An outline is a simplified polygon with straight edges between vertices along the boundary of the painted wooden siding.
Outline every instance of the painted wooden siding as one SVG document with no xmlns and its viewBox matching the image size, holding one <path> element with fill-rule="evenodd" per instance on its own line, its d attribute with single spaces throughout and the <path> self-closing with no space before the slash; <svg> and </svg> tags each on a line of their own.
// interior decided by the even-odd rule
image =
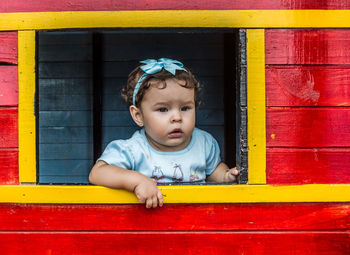
<svg viewBox="0 0 350 255">
<path fill-rule="evenodd" d="M 94 252 L 101 254 L 113 254 L 117 251 L 124 254 L 149 254 L 150 250 L 155 254 L 164 254 L 164 251 L 171 254 L 191 254 L 195 253 L 210 254 L 289 254 L 293 253 L 302 254 L 346 254 L 350 248 L 349 219 L 349 204 L 340 203 L 322 204 L 289 204 L 193 205 L 167 205 L 161 209 L 148 210 L 141 206 L 122 205 L 118 206 L 94 205 L 0 205 L 0 220 L 5 223 L 0 225 L 0 245 L 2 254 L 27 254 L 28 252 L 38 254 L 84 254 Z"/>
<path fill-rule="evenodd" d="M 350 144 L 350 91 L 350 48 L 349 44 L 350 30 L 285 30 L 266 30 L 266 63 L 267 131 L 267 182 L 271 184 L 339 183 L 350 183 L 350 162 L 348 161 Z"/>
<path fill-rule="evenodd" d="M 37 0 L 29 2 L 25 0 L 18 0 L 14 1 L 7 1 L 0 6 L 0 12 L 5 12 L 56 11 L 100 11 L 123 10 L 209 10 L 257 9 L 341 9 L 350 9 L 350 4 L 348 1 L 340 0 L 317 1 L 311 0 L 265 0 L 261 1 L 257 0 L 240 0 L 236 1 L 228 0 L 219 0 L 209 1 L 195 0 L 191 1 L 183 0 L 173 1 L 151 0 L 147 1 L 133 0 L 128 0 L 120 1 L 116 0 L 110 1 L 86 0 L 74 0 L 52 1 L 48 0 L 42 1 Z"/>
<path fill-rule="evenodd" d="M 18 54 L 17 49 L 18 45 L 17 40 L 17 32 L 0 32 L 0 63 L 6 63 L 17 64 Z"/>
<path fill-rule="evenodd" d="M 18 73 L 17 62 L 18 57 L 17 48 L 17 32 L 0 32 L 0 128 L 0 184 L 18 184 L 18 114 Z"/>
</svg>

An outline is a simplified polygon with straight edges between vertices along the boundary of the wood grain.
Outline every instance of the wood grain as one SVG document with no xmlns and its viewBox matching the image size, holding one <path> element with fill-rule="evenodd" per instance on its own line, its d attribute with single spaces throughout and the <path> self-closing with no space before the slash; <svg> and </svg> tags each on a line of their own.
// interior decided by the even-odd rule
<svg viewBox="0 0 350 255">
<path fill-rule="evenodd" d="M 14 185 L 19 184 L 18 177 L 18 149 L 0 149 L 0 184 L 3 185 Z"/>
<path fill-rule="evenodd" d="M 185 0 L 171 1 L 151 0 L 147 1 L 129 0 L 119 1 L 75 0 L 68 0 L 56 1 L 46 0 L 42 1 L 36 0 L 29 2 L 25 0 L 18 0 L 14 1 L 7 1 L 0 6 L 0 12 L 18 12 L 41 11 L 96 11 L 119 10 L 152 10 L 161 9 L 168 10 L 172 9 L 177 10 L 189 10 L 204 9 L 202 10 L 221 9 L 350 9 L 350 2 L 339 0 L 318 1 L 308 0 L 265 0 L 261 1 L 255 0 L 236 0 L 238 1 L 224 0 L 205 1 L 197 0 L 187 1 Z"/>
<path fill-rule="evenodd" d="M 7 65 L 1 66 L 0 64 L 0 106 L 17 106 L 18 104 L 18 70 L 17 66 L 11 66 Z"/>
<path fill-rule="evenodd" d="M 18 112 L 17 108 L 0 108 L 0 148 L 14 148 L 18 147 Z"/>
<path fill-rule="evenodd" d="M 17 64 L 18 62 L 18 45 L 17 32 L 0 32 L 0 62 L 4 63 Z"/>
<path fill-rule="evenodd" d="M 350 106 L 350 66 L 333 66 L 329 65 L 309 66 L 302 65 L 294 66 L 273 66 L 266 66 L 266 94 L 267 106 L 273 107 L 280 106 Z"/>
<path fill-rule="evenodd" d="M 350 30 L 348 29 L 335 30 L 329 29 L 320 30 L 300 29 L 293 30 L 289 29 L 272 29 L 270 30 L 266 30 L 265 36 L 266 50 L 266 64 L 346 64 L 350 64 Z"/>
<path fill-rule="evenodd" d="M 266 142 L 268 147 L 350 147 L 350 108 L 268 108 L 266 114 Z"/>
<path fill-rule="evenodd" d="M 350 148 L 339 149 L 341 148 L 334 149 L 330 148 L 316 149 L 318 148 L 310 149 L 282 148 L 267 148 L 267 155 L 266 169 L 267 173 L 267 184 L 286 184 L 290 185 L 295 184 L 341 184 L 339 183 L 350 184 Z"/>
<path fill-rule="evenodd" d="M 167 204 L 161 208 L 153 209 L 147 209 L 142 205 L 97 205 L 21 204 L 0 204 L 0 231 L 33 231 L 37 230 L 46 231 L 163 231 L 234 231 L 245 230 L 249 231 L 278 230 L 348 230 L 350 226 L 350 203 L 271 203 L 269 204 Z"/>
<path fill-rule="evenodd" d="M 151 254 L 162 254 L 166 251 L 167 254 L 276 254 L 311 254 L 344 255 L 350 250 L 349 231 L 322 231 L 318 232 L 312 231 L 280 232 L 220 232 L 216 231 L 210 232 L 139 232 L 133 231 L 131 232 L 0 232 L 0 245 L 2 248 L 2 254 Z"/>
</svg>

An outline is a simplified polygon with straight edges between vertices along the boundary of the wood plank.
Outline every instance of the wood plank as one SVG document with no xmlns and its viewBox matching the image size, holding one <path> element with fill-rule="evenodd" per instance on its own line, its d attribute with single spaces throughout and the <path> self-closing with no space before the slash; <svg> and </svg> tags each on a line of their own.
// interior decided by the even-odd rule
<svg viewBox="0 0 350 255">
<path fill-rule="evenodd" d="M 335 30 L 329 29 L 316 30 L 304 29 L 303 30 L 299 29 L 294 30 L 288 29 L 273 29 L 269 30 L 266 30 L 265 36 L 266 50 L 266 64 L 350 64 L 350 30 L 348 29 Z"/>
<path fill-rule="evenodd" d="M 0 66 L 0 106 L 17 106 L 18 104 L 18 70 L 17 66 Z"/>
<path fill-rule="evenodd" d="M 17 108 L 0 108 L 0 148 L 14 148 L 18 147 L 18 112 Z"/>
<path fill-rule="evenodd" d="M 268 108 L 266 114 L 266 142 L 268 147 L 350 147 L 350 108 Z"/>
<path fill-rule="evenodd" d="M 17 32 L 1 32 L 0 35 L 0 62 L 13 64 L 17 64 L 18 62 L 18 41 Z"/>
<path fill-rule="evenodd" d="M 274 230 L 348 230 L 350 226 L 350 203 L 272 203 L 268 204 L 166 204 L 162 208 L 152 209 L 147 209 L 142 205 L 96 205 L 28 204 L 0 204 L 0 231 L 32 231 L 36 230 L 47 231 L 136 231 L 184 231 L 188 230 L 197 231 L 234 231 L 245 230 L 249 231 Z"/>
<path fill-rule="evenodd" d="M 350 4 L 348 1 L 340 0 L 316 1 L 312 0 L 265 0 L 261 1 L 257 0 L 238 0 L 234 1 L 230 0 L 223 0 L 207 1 L 195 0 L 189 1 L 185 0 L 171 1 L 163 1 L 159 0 L 145 1 L 130 0 L 118 1 L 75 0 L 70 0 L 54 1 L 46 0 L 42 1 L 36 0 L 29 3 L 25 0 L 17 0 L 15 1 L 7 1 L 0 6 L 0 12 L 5 12 L 56 11 L 101 11 L 124 10 L 152 10 L 156 9 L 163 10 L 167 10 L 171 9 L 178 10 L 194 10 L 199 9 L 204 10 L 219 9 L 217 10 L 226 9 L 350 9 Z"/>
<path fill-rule="evenodd" d="M 61 78 L 53 79 L 47 78 L 49 79 L 38 79 L 39 87 L 39 91 L 40 95 L 48 95 L 52 96 L 57 95 L 66 95 L 64 94 L 73 95 L 91 95 L 92 93 L 91 79 L 79 78 L 76 79 L 72 78 Z"/>
<path fill-rule="evenodd" d="M 349 235 L 348 231 L 292 232 L 205 232 L 139 232 L 133 231 L 131 232 L 0 232 L 0 244 L 3 254 L 114 254 L 118 251 L 118 254 L 151 254 L 164 254 L 165 250 L 168 254 L 280 254 L 316 254 L 339 255 L 347 254 L 350 248 Z"/>
<path fill-rule="evenodd" d="M 321 184 L 350 184 L 350 148 L 338 149 L 304 149 L 282 148 L 267 148 L 267 183 L 270 184 Z"/>
<path fill-rule="evenodd" d="M 39 127 L 66 127 L 68 126 L 73 127 L 73 126 L 77 127 L 92 126 L 91 113 L 91 111 L 71 110 L 62 111 L 58 110 L 53 110 L 55 111 L 39 111 L 40 118 L 39 123 Z"/>
<path fill-rule="evenodd" d="M 92 127 L 87 126 L 85 127 L 44 127 L 40 128 L 39 133 L 39 142 L 42 143 L 91 143 L 92 141 Z"/>
<path fill-rule="evenodd" d="M 91 45 L 87 44 L 70 44 L 72 45 L 66 44 L 67 45 L 61 44 L 56 45 L 40 45 L 38 49 L 39 49 L 39 62 L 60 62 L 67 61 L 65 62 L 73 61 L 77 62 L 78 61 L 84 62 L 85 61 L 92 61 L 92 49 Z"/>
<path fill-rule="evenodd" d="M 75 176 L 85 176 L 87 180 L 87 177 L 91 169 L 94 165 L 93 158 L 87 159 L 61 159 L 57 158 L 55 159 L 39 160 L 40 172 L 40 176 L 66 176 L 70 175 Z"/>
<path fill-rule="evenodd" d="M 18 149 L 0 149 L 0 163 L 1 161 L 0 168 L 0 184 L 3 185 L 14 185 L 19 184 L 18 177 Z"/>
<path fill-rule="evenodd" d="M 337 66 L 324 65 L 320 66 L 266 66 L 266 97 L 268 106 L 350 106 L 350 66 Z"/>
<path fill-rule="evenodd" d="M 56 143 L 52 144 L 39 144 L 40 158 L 41 159 L 91 159 L 93 158 L 93 154 L 92 150 L 93 146 L 90 142 L 89 144 L 83 143 L 70 143 L 66 144 L 62 143 L 59 144 Z"/>
<path fill-rule="evenodd" d="M 77 79 L 86 78 L 91 78 L 92 76 L 92 64 L 87 62 L 62 62 L 64 63 L 41 62 L 38 66 L 38 78 L 50 78 L 48 79 L 56 78 L 60 79 L 65 78 L 71 79 L 73 78 Z"/>
<path fill-rule="evenodd" d="M 42 184 L 67 184 L 71 185 L 72 184 L 82 185 L 83 184 L 89 184 L 88 175 L 89 174 L 79 175 L 68 175 L 68 174 L 63 176 L 51 175 L 40 175 L 39 178 L 39 183 Z"/>
</svg>

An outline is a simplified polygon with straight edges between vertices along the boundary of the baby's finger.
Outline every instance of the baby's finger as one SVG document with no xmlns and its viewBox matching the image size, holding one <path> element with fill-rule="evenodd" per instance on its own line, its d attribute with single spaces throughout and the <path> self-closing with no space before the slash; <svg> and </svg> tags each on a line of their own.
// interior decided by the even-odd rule
<svg viewBox="0 0 350 255">
<path fill-rule="evenodd" d="M 231 172 L 234 176 L 238 176 L 240 173 L 240 171 L 235 168 L 234 169 L 233 168 Z"/>
<path fill-rule="evenodd" d="M 161 192 L 159 190 L 157 194 L 157 195 L 159 203 L 159 206 L 162 207 L 163 205 L 163 196 Z"/>
<path fill-rule="evenodd" d="M 152 198 L 148 198 L 146 201 L 146 208 L 152 208 L 153 204 Z"/>
<path fill-rule="evenodd" d="M 152 207 L 155 208 L 158 206 L 158 200 L 157 196 L 153 196 L 152 199 Z"/>
</svg>

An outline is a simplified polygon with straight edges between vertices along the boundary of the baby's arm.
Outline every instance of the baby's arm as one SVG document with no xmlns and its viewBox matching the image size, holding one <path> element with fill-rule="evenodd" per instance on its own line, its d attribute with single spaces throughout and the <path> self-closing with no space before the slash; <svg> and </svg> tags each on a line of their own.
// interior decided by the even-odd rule
<svg viewBox="0 0 350 255">
<path fill-rule="evenodd" d="M 118 188 L 127 190 L 135 193 L 140 203 L 145 203 L 147 208 L 155 207 L 163 205 L 163 199 L 162 195 L 157 186 L 156 181 L 138 172 L 126 169 L 112 165 L 110 165 L 103 161 L 98 161 L 94 166 L 91 171 L 89 177 L 89 181 L 93 184 L 99 185 L 112 188 Z"/>
<path fill-rule="evenodd" d="M 237 182 L 239 177 L 239 171 L 236 167 L 234 168 L 229 169 L 229 167 L 224 163 L 220 163 L 216 168 L 211 175 L 207 176 L 207 178 L 206 180 L 210 182 L 221 183 L 233 182 Z"/>
</svg>

